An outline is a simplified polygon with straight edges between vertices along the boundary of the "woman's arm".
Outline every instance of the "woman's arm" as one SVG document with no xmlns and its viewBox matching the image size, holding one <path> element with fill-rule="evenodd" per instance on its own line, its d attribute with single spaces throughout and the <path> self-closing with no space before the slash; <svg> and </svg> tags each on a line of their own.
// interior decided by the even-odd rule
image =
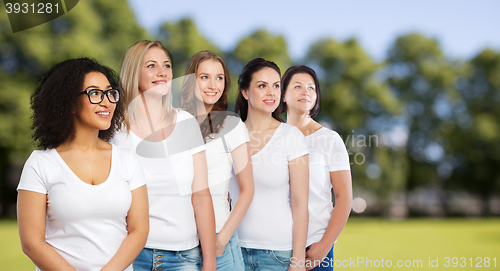
<svg viewBox="0 0 500 271">
<path fill-rule="evenodd" d="M 332 212 L 331 218 L 324 234 L 322 238 L 319 242 L 311 244 L 306 254 L 307 258 L 305 259 L 311 261 L 310 265 L 317 266 L 328 253 L 344 228 L 350 214 L 352 203 L 352 187 L 351 174 L 350 170 L 330 172 L 331 182 L 334 190 L 335 200 L 335 207 Z"/>
<path fill-rule="evenodd" d="M 293 253 L 292 258 L 299 263 L 305 261 L 305 252 L 309 219 L 308 218 L 308 206 L 309 184 L 309 156 L 308 154 L 289 161 L 290 191 L 291 189 L 291 204 L 293 220 Z M 293 267 L 289 267 L 289 270 L 297 269 L 300 270 L 304 270 L 304 266 L 299 266 L 298 264 Z"/>
<path fill-rule="evenodd" d="M 238 179 L 240 195 L 228 219 L 222 229 L 216 237 L 216 256 L 222 255 L 225 247 L 236 230 L 243 219 L 252 201 L 254 192 L 253 172 L 248 145 L 250 143 L 245 143 L 234 149 L 231 153 Z"/>
<path fill-rule="evenodd" d="M 17 204 L 17 217 L 21 244 L 23 252 L 28 256 L 39 269 L 44 270 L 75 270 L 64 258 L 49 245 L 45 242 L 46 222 L 47 195 L 41 193 L 24 190 L 19 190 Z"/>
<path fill-rule="evenodd" d="M 146 185 L 144 185 L 131 191 L 132 193 L 132 203 L 127 215 L 127 226 L 128 234 L 111 260 L 101 269 L 102 271 L 109 270 L 123 270 L 129 266 L 135 259 L 143 248 L 146 243 L 149 230 L 149 214 L 148 199 Z"/>
<path fill-rule="evenodd" d="M 208 185 L 208 172 L 205 151 L 203 151 L 193 155 L 194 172 L 192 201 L 196 223 L 200 240 L 203 257 L 203 264 L 202 271 L 216 270 L 215 241 L 215 236 L 216 232 L 215 225 L 215 218 L 212 200 Z"/>
</svg>

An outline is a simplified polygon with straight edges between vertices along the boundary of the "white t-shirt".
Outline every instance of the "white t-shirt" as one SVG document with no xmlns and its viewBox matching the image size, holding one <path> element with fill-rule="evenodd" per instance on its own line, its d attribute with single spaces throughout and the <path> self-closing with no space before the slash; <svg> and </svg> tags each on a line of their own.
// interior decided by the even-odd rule
<svg viewBox="0 0 500 271">
<path fill-rule="evenodd" d="M 346 170 L 350 170 L 349 157 L 346 148 L 342 139 L 337 132 L 336 132 L 323 127 L 315 132 L 305 137 L 310 152 L 309 157 L 309 208 L 309 221 L 307 245 L 308 246 L 321 240 L 325 232 L 329 222 L 333 208 L 332 200 L 330 172 Z"/>
<path fill-rule="evenodd" d="M 145 185 L 145 177 L 137 156 L 130 151 L 112 145 L 111 169 L 108 178 L 102 184 L 96 185 L 87 184 L 77 177 L 60 156 L 55 149 L 34 151 L 24 165 L 18 189 L 31 191 L 47 195 L 46 243 L 50 245 L 72 266 L 77 270 L 100 270 L 116 253 L 127 234 L 127 227 L 126 218 L 132 202 L 132 190 Z M 126 270 L 132 270 L 131 264 Z"/>
<path fill-rule="evenodd" d="M 147 180 L 149 203 L 150 228 L 146 248 L 176 251 L 192 249 L 198 245 L 199 241 L 191 198 L 194 169 L 192 155 L 205 150 L 205 147 L 197 121 L 193 116 L 182 110 L 178 110 L 176 122 L 173 130 L 169 137 L 159 142 L 152 142 L 144 140 L 130 131 L 129 134 L 122 132 L 117 133 L 111 141 L 115 144 L 133 150 L 138 154 L 141 163 Z"/>
<path fill-rule="evenodd" d="M 289 250 L 293 249 L 293 225 L 292 212 L 290 204 L 290 191 L 288 162 L 309 153 L 303 134 L 296 127 L 282 122 L 268 142 L 259 152 L 252 156 L 252 162 L 255 190 L 253 200 L 247 212 L 238 229 L 239 240 L 241 247 L 260 249 L 281 250 Z M 237 199 L 239 190 L 236 183 L 232 181 L 231 190 L 231 198 Z"/>
<path fill-rule="evenodd" d="M 246 126 L 239 117 L 228 115 L 223 123 L 223 127 L 214 139 L 206 138 L 206 153 L 208 168 L 208 180 L 214 208 L 216 225 L 216 233 L 220 232 L 230 215 L 230 209 L 228 199 L 229 186 L 230 180 L 233 175 L 233 162 L 231 152 L 241 145 L 249 141 L 249 134 Z"/>
</svg>

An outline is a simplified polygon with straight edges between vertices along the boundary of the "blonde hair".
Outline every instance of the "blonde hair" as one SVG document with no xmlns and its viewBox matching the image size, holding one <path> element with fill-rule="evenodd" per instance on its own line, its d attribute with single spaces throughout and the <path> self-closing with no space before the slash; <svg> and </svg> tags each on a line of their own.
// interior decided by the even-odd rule
<svg viewBox="0 0 500 271">
<path fill-rule="evenodd" d="M 136 118 L 135 110 L 130 110 L 129 106 L 134 99 L 140 94 L 139 89 L 139 77 L 143 62 L 144 62 L 144 57 L 150 48 L 157 48 L 162 49 L 170 60 L 171 60 L 169 53 L 162 45 L 159 41 L 150 41 L 144 40 L 136 43 L 129 47 L 124 57 L 120 73 L 120 90 L 123 92 L 121 96 L 124 100 L 125 108 L 124 121 L 127 132 L 130 128 L 130 121 L 137 121 Z M 162 102 L 164 113 L 164 117 L 167 118 L 172 115 L 173 110 L 172 103 L 172 91 L 169 91 L 168 94 L 164 97 Z"/>
</svg>

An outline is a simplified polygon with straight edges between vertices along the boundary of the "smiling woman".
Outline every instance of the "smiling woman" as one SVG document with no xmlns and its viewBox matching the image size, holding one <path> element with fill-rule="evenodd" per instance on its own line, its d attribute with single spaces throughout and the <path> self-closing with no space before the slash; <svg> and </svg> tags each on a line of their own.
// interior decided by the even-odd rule
<svg viewBox="0 0 500 271">
<path fill-rule="evenodd" d="M 211 197 L 207 182 L 207 163 L 205 155 L 205 146 L 196 119 L 186 111 L 172 108 L 171 95 L 172 70 L 170 58 L 166 49 L 158 41 L 141 41 L 132 45 L 125 54 L 120 75 L 120 81 L 123 88 L 127 107 L 126 112 L 125 126 L 113 139 L 114 143 L 139 153 L 139 159 L 145 170 L 150 203 L 150 231 L 146 245 L 134 262 L 134 270 L 200 270 L 203 263 L 203 270 L 215 270 L 216 265 L 215 248 L 215 223 Z"/>
<path fill-rule="evenodd" d="M 113 146 L 107 142 L 121 124 L 123 108 L 113 71 L 88 58 L 66 60 L 51 69 L 42 79 L 32 98 L 34 138 L 42 149 L 33 152 L 24 166 L 18 189 L 17 215 L 22 249 L 39 269 L 52 270 L 59 268 L 66 270 L 131 270 L 131 263 L 139 253 L 146 240 L 149 228 L 147 215 L 148 205 L 144 174 L 137 158 L 132 152 Z"/>
<path fill-rule="evenodd" d="M 295 127 L 281 122 L 279 116 L 280 90 L 280 71 L 276 64 L 261 58 L 257 58 L 249 62 L 244 68 L 239 78 L 239 91 L 236 103 L 236 111 L 241 117 L 249 131 L 250 137 L 249 152 L 251 156 L 255 188 L 254 198 L 238 229 L 244 262 L 247 270 L 305 270 L 304 266 L 290 266 L 291 258 L 304 262 L 307 231 L 308 212 L 307 208 L 308 188 L 308 151 L 302 133 Z M 231 193 L 237 199 L 238 189 L 234 189 Z"/>
</svg>

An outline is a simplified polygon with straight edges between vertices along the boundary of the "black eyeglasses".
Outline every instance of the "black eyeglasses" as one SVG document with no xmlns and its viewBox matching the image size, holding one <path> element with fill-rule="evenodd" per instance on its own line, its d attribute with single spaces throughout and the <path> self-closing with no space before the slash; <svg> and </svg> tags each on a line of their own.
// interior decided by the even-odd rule
<svg viewBox="0 0 500 271">
<path fill-rule="evenodd" d="M 110 103 L 117 103 L 119 100 L 119 90 L 117 89 L 110 89 L 105 91 L 98 89 L 89 89 L 82 92 L 80 93 L 83 94 L 87 94 L 87 95 L 91 104 L 98 104 L 102 102 L 104 98 L 104 95 L 106 95 Z"/>
</svg>

